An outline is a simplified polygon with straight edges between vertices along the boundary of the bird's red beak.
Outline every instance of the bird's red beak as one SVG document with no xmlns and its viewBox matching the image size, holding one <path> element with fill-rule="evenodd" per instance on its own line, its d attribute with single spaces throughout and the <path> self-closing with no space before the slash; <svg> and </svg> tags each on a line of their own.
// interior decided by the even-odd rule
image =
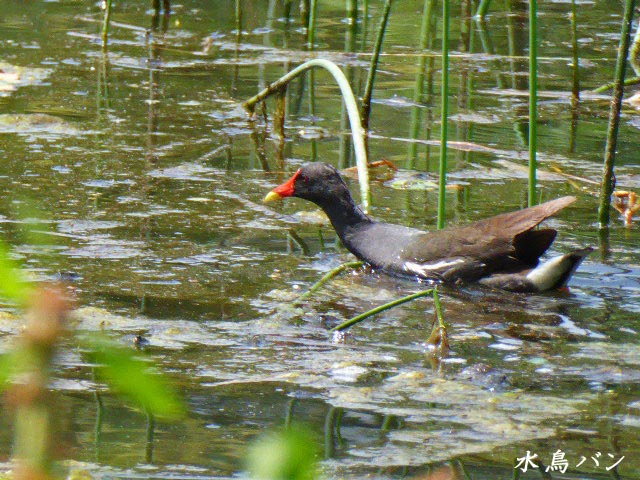
<svg viewBox="0 0 640 480">
<path fill-rule="evenodd" d="M 291 197 L 295 192 L 295 182 L 300 173 L 299 169 L 288 181 L 275 188 L 264 197 L 263 202 L 265 203 L 281 199 L 285 197 Z"/>
</svg>

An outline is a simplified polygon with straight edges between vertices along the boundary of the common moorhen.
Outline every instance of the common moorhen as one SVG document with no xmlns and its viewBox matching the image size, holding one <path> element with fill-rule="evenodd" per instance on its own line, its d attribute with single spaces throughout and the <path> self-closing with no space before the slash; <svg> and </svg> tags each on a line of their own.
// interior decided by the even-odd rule
<svg viewBox="0 0 640 480">
<path fill-rule="evenodd" d="M 575 197 L 567 196 L 525 209 L 499 215 L 464 226 L 429 232 L 403 226 L 375 221 L 365 214 L 355 203 L 346 185 L 337 170 L 328 164 L 318 162 L 304 165 L 285 183 L 272 190 L 265 198 L 265 202 L 292 196 L 308 200 L 319 206 L 327 215 L 342 242 L 351 253 L 368 264 L 387 273 L 405 275 L 451 283 L 473 282 L 517 292 L 540 292 L 563 287 L 581 262 L 593 249 L 586 248 L 553 258 L 538 266 L 540 256 L 549 248 L 556 236 L 556 230 L 549 228 L 533 230 L 538 224 L 575 201 Z"/>
</svg>

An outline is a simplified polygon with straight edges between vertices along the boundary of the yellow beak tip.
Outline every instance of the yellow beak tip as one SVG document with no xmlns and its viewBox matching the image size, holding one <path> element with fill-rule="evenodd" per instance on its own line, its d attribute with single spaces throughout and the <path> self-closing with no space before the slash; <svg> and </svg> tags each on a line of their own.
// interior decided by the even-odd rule
<svg viewBox="0 0 640 480">
<path fill-rule="evenodd" d="M 264 197 L 263 202 L 263 203 L 267 203 L 279 200 L 281 200 L 283 197 L 277 193 L 273 191 L 271 191 Z"/>
</svg>

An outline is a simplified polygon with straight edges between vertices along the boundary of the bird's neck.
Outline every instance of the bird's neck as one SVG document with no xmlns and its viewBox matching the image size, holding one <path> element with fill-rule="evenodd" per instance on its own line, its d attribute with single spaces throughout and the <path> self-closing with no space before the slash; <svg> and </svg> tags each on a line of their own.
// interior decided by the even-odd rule
<svg viewBox="0 0 640 480">
<path fill-rule="evenodd" d="M 343 235 L 350 229 L 364 223 L 373 222 L 356 204 L 347 189 L 346 194 L 316 202 L 327 215 L 339 237 L 344 241 Z"/>
</svg>

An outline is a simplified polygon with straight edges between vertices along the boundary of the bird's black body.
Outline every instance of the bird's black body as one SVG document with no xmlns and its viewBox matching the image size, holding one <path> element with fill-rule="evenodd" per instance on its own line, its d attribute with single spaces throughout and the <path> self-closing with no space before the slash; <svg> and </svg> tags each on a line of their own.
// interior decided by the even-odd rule
<svg viewBox="0 0 640 480">
<path fill-rule="evenodd" d="M 499 215 L 464 226 L 429 232 L 403 226 L 375 221 L 365 214 L 355 203 L 346 185 L 335 168 L 325 163 L 312 163 L 304 166 L 286 183 L 275 189 L 266 198 L 293 196 L 311 201 L 324 210 L 345 247 L 358 258 L 385 272 L 455 283 L 460 282 L 478 282 L 491 286 L 514 291 L 542 291 L 564 286 L 581 261 L 592 250 L 588 248 L 557 257 L 538 267 L 539 259 L 555 239 L 557 232 L 552 229 L 533 230 L 541 222 L 575 201 L 575 197 L 563 197 L 534 207 Z"/>
</svg>

